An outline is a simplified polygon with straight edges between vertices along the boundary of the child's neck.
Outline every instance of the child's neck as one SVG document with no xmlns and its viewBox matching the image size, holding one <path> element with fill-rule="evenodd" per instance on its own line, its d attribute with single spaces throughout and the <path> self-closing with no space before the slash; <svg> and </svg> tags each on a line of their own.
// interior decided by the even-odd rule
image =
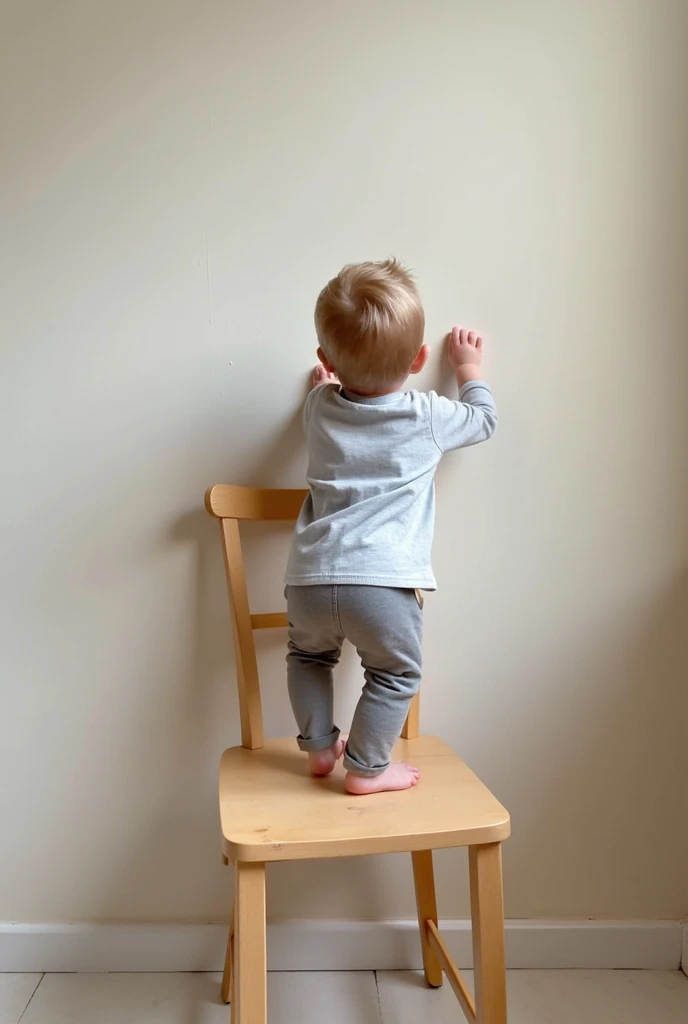
<svg viewBox="0 0 688 1024">
<path fill-rule="evenodd" d="M 403 389 L 406 379 L 405 379 L 397 383 L 397 385 L 385 390 L 369 392 L 364 392 L 344 385 L 346 391 L 358 397 L 369 398 L 382 397 L 388 395 L 397 393 Z"/>
</svg>

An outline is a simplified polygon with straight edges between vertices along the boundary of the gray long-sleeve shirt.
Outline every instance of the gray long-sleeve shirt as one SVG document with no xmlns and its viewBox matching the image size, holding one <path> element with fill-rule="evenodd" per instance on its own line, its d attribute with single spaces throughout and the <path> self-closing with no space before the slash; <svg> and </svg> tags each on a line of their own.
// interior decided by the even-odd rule
<svg viewBox="0 0 688 1024">
<path fill-rule="evenodd" d="M 318 385 L 310 394 L 304 406 L 304 422 L 309 455 L 307 478 L 310 490 L 296 524 L 286 575 L 287 585 L 358 584 L 436 590 L 431 558 L 435 508 L 434 473 L 444 452 L 485 441 L 496 431 L 497 411 L 488 385 L 481 381 L 470 381 L 461 388 L 458 401 L 415 391 L 399 392 L 369 399 L 353 395 L 334 383 Z"/>
</svg>

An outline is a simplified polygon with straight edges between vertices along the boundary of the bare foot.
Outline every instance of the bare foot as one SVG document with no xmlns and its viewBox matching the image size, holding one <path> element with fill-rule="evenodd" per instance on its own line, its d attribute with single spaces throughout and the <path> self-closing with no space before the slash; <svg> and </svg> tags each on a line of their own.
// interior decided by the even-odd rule
<svg viewBox="0 0 688 1024">
<path fill-rule="evenodd" d="M 342 757 L 344 750 L 346 741 L 346 737 L 340 737 L 332 747 L 324 750 L 317 751 L 313 751 L 308 754 L 311 773 L 313 776 L 320 777 L 330 774 L 333 770 L 338 760 Z"/>
<path fill-rule="evenodd" d="M 406 763 L 392 763 L 383 773 L 373 777 L 360 776 L 348 771 L 345 780 L 345 790 L 352 795 L 362 795 L 387 791 L 396 791 L 408 789 L 418 784 L 420 777 L 420 772 L 416 767 Z"/>
</svg>

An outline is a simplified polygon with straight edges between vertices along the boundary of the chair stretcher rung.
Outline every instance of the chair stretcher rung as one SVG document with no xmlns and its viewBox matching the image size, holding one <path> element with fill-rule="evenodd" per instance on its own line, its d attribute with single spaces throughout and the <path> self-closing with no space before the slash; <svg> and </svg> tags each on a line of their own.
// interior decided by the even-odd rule
<svg viewBox="0 0 688 1024">
<path fill-rule="evenodd" d="M 462 976 L 452 960 L 434 921 L 429 920 L 425 922 L 427 939 L 449 982 L 466 1017 L 470 1024 L 476 1024 L 476 1012 L 474 1000 Z"/>
<path fill-rule="evenodd" d="M 269 613 L 261 614 L 251 615 L 251 625 L 254 630 L 283 627 L 288 627 L 288 619 L 286 613 Z"/>
</svg>

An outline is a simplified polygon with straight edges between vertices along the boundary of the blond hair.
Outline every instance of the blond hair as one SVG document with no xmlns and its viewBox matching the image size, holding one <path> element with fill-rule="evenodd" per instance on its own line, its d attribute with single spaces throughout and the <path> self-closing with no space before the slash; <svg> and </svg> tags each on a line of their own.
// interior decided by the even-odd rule
<svg viewBox="0 0 688 1024">
<path fill-rule="evenodd" d="M 423 343 L 424 311 L 412 276 L 396 259 L 347 265 L 321 291 L 315 307 L 315 325 L 320 347 L 337 372 L 342 384 L 363 391 L 374 391 L 400 383 L 408 376 L 411 366 Z"/>
</svg>

